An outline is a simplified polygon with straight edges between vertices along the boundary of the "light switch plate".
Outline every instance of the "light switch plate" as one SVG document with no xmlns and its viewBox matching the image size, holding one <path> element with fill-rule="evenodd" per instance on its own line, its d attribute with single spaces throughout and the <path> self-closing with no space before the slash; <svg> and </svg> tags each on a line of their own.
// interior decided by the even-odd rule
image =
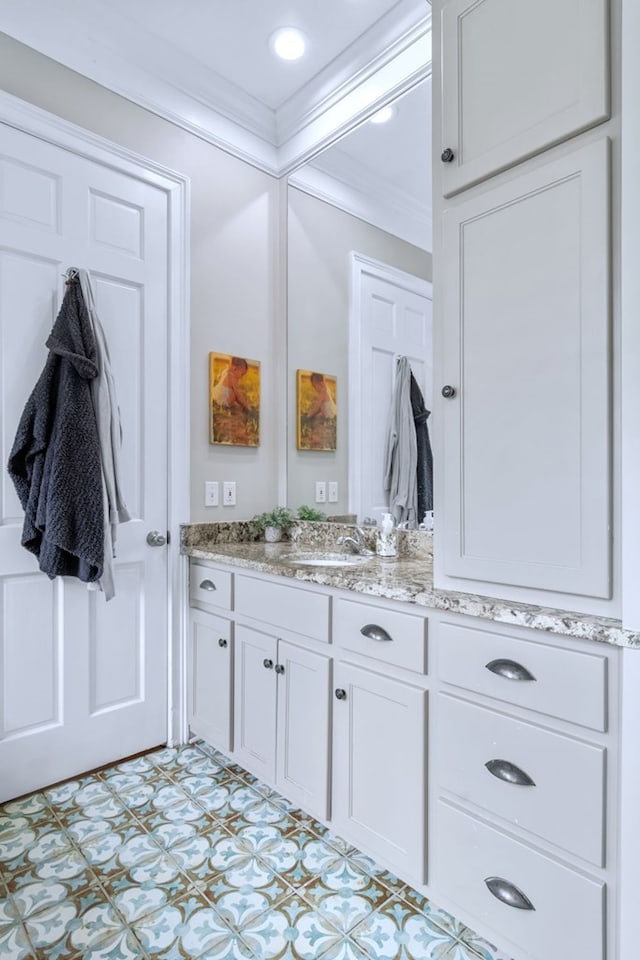
<svg viewBox="0 0 640 960">
<path fill-rule="evenodd" d="M 236 505 L 236 481 L 223 481 L 223 506 L 232 506 Z"/>
<path fill-rule="evenodd" d="M 219 483 L 216 481 L 205 481 L 205 507 L 217 507 L 219 504 Z"/>
<path fill-rule="evenodd" d="M 326 503 L 326 481 L 317 481 L 315 485 L 315 503 Z"/>
<path fill-rule="evenodd" d="M 333 503 L 337 503 L 339 498 L 338 493 L 338 481 L 330 481 L 328 484 L 328 502 Z"/>
</svg>

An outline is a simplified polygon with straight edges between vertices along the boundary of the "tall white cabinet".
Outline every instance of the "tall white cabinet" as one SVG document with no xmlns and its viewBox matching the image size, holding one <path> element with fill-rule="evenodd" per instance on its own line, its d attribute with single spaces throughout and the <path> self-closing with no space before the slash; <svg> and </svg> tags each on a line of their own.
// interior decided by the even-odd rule
<svg viewBox="0 0 640 960">
<path fill-rule="evenodd" d="M 434 194 L 437 226 L 434 242 L 436 365 L 443 379 L 436 386 L 441 427 L 436 476 L 439 522 L 436 529 L 436 586 L 615 616 L 612 552 L 611 265 L 611 138 L 617 135 L 609 116 L 609 49 L 608 4 L 603 0 L 547 0 L 535 5 L 507 0 L 441 0 L 434 4 Z"/>
<path fill-rule="evenodd" d="M 440 0 L 433 4 L 435 13 L 441 12 L 442 44 L 440 139 L 434 135 L 442 172 L 441 187 L 446 197 L 515 163 L 606 119 L 609 113 L 609 37 L 607 0 L 539 0 L 535 3 L 518 0 Z"/>
</svg>

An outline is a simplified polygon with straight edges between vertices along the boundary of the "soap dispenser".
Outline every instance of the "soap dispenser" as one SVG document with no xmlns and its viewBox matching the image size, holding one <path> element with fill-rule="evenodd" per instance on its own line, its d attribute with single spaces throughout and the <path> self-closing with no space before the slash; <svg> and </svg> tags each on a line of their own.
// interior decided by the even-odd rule
<svg viewBox="0 0 640 960">
<path fill-rule="evenodd" d="M 376 552 L 378 556 L 388 558 L 397 556 L 397 536 L 394 527 L 393 516 L 389 513 L 384 513 L 382 517 L 381 526 L 376 539 Z"/>
</svg>

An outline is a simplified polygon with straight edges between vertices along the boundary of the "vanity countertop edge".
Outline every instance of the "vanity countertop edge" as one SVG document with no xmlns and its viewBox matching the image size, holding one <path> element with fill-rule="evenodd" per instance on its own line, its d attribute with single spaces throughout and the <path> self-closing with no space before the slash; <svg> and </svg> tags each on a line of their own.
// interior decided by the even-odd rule
<svg viewBox="0 0 640 960">
<path fill-rule="evenodd" d="M 622 647 L 640 647 L 640 633 L 625 630 L 620 620 L 457 592 L 438 590 L 432 586 L 432 561 L 423 557 L 401 557 L 390 560 L 373 557 L 359 567 L 330 567 L 314 568 L 298 566 L 285 556 L 295 553 L 295 547 L 290 542 L 268 543 L 254 542 L 220 542 L 209 545 L 191 546 L 183 543 L 181 553 L 188 557 L 289 579 L 299 583 L 306 583 L 441 611 L 465 615 L 507 625 L 524 627 L 551 634 L 605 643 Z"/>
</svg>

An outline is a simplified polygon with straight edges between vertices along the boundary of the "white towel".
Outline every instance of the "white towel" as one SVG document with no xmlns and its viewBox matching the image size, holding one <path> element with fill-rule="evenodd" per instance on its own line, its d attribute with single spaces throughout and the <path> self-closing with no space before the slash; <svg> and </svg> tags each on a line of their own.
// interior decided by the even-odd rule
<svg viewBox="0 0 640 960">
<path fill-rule="evenodd" d="M 103 483 L 104 523 L 104 569 L 100 584 L 107 601 L 115 596 L 114 563 L 118 525 L 131 519 L 123 497 L 120 470 L 120 454 L 122 442 L 122 428 L 115 384 L 105 332 L 98 317 L 94 294 L 89 274 L 85 269 L 71 268 L 67 275 L 77 275 L 92 326 L 96 343 L 98 375 L 91 383 L 92 399 L 99 435 Z"/>
</svg>

